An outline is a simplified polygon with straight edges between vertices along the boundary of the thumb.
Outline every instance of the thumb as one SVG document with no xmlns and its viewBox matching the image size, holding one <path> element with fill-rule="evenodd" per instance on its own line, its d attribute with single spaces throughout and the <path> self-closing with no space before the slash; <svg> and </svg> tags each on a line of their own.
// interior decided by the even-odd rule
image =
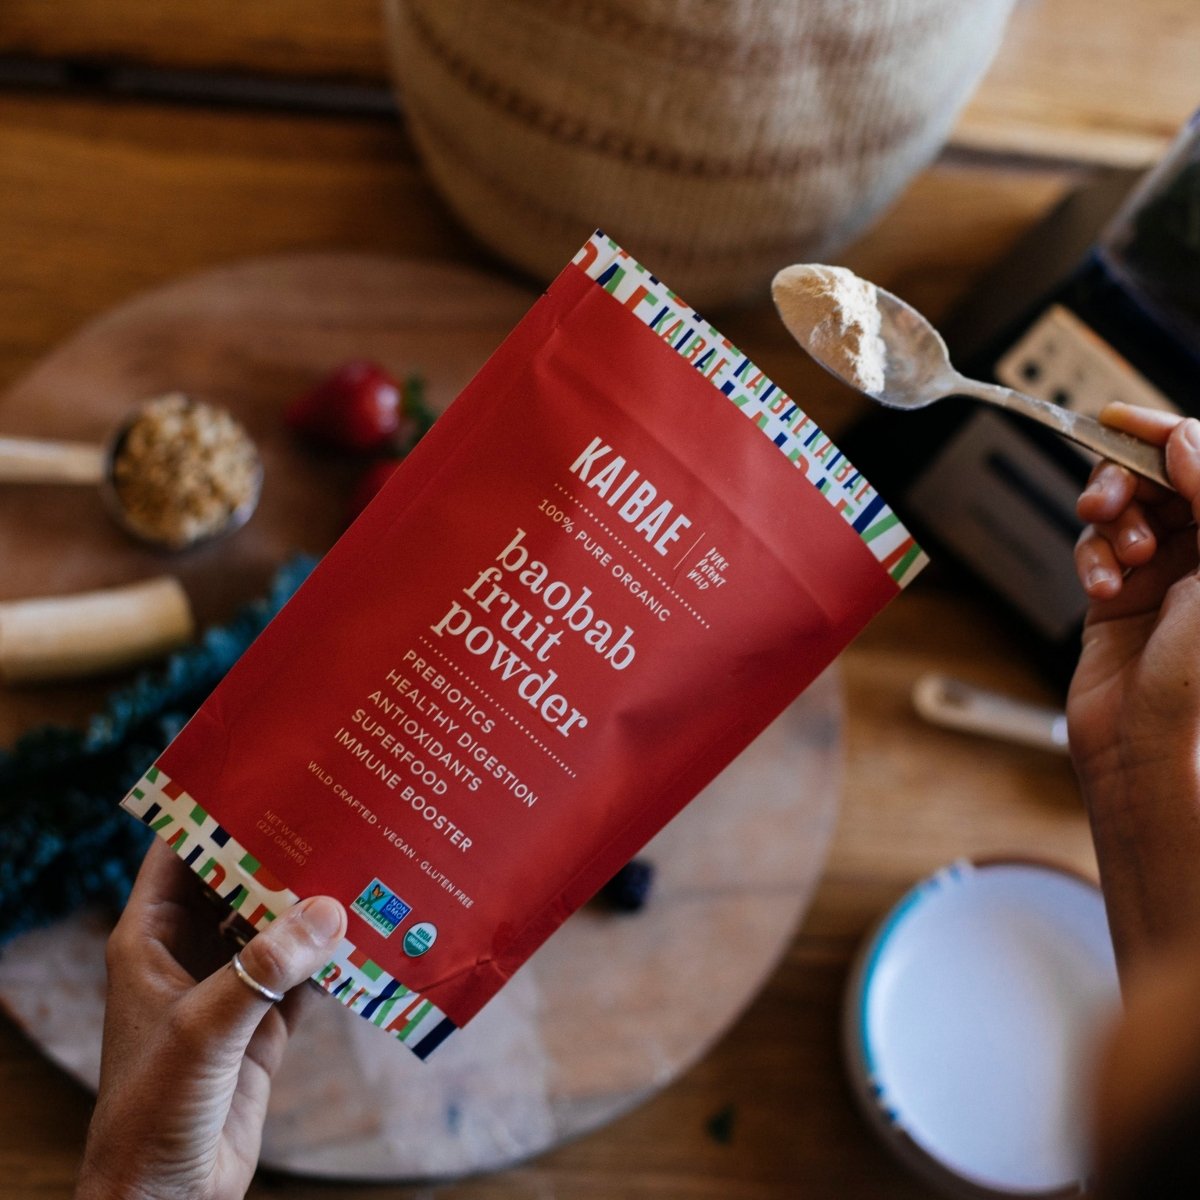
<svg viewBox="0 0 1200 1200">
<path fill-rule="evenodd" d="M 331 897 L 317 896 L 299 902 L 251 940 L 238 954 L 245 974 L 272 992 L 284 993 L 303 982 L 326 963 L 346 930 L 347 915 L 343 906 Z M 200 983 L 182 1002 L 191 1010 L 186 1017 L 202 1030 L 214 1060 L 226 1057 L 240 1059 L 256 1028 L 273 1005 L 233 971 L 231 963 Z"/>
</svg>

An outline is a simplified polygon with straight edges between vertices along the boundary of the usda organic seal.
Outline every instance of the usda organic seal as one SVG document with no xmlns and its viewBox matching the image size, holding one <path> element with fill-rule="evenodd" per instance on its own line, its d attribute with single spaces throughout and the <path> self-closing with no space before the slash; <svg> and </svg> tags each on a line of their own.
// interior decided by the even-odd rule
<svg viewBox="0 0 1200 1200">
<path fill-rule="evenodd" d="M 422 922 L 416 924 L 406 931 L 403 941 L 403 950 L 409 957 L 417 957 L 426 953 L 436 940 L 437 932 L 435 925 L 428 922 Z"/>
</svg>

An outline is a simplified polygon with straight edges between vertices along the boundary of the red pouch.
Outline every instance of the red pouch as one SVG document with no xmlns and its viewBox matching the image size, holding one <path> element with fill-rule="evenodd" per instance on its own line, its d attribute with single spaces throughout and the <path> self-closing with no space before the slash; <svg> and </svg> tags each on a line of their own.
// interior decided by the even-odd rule
<svg viewBox="0 0 1200 1200">
<path fill-rule="evenodd" d="M 531 953 L 796 697 L 919 568 L 924 557 L 875 492 L 816 426 L 743 355 L 602 234 L 593 236 L 124 801 L 252 925 L 260 928 L 300 897 L 324 892 L 342 899 L 351 914 L 346 940 L 316 980 L 345 1004 L 425 1056 L 486 1003 Z"/>
</svg>

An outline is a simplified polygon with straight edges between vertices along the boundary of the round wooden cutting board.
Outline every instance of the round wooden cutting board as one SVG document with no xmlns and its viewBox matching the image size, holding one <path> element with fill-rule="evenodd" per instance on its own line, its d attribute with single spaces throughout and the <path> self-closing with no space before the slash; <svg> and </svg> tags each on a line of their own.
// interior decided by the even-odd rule
<svg viewBox="0 0 1200 1200">
<path fill-rule="evenodd" d="M 829 671 L 645 849 L 659 871 L 650 905 L 637 915 L 617 915 L 590 905 L 570 919 L 484 1011 L 426 1063 L 315 992 L 274 1088 L 262 1158 L 266 1165 L 311 1175 L 401 1179 L 445 1178 L 509 1165 L 605 1122 L 660 1090 L 699 1057 L 750 1002 L 786 950 L 820 874 L 833 824 L 839 780 L 840 689 Z M 444 409 L 535 298 L 507 282 L 448 265 L 338 254 L 249 261 L 194 277 L 136 299 L 82 330 L 0 400 L 0 434 L 101 440 L 137 400 L 176 388 L 233 410 L 259 443 L 267 474 L 260 511 L 239 535 L 187 555 L 163 559 L 133 545 L 108 523 L 97 494 L 87 489 L 0 485 L 0 599 L 67 593 L 173 572 L 183 580 L 201 625 L 227 620 L 239 604 L 261 593 L 275 569 L 298 549 L 320 554 L 339 535 L 357 465 L 297 445 L 280 423 L 285 402 L 345 359 L 373 358 L 398 375 L 422 373 L 433 408 Z M 93 1087 L 98 1075 L 106 929 L 93 916 L 83 915 L 15 940 L 0 955 L 0 1003 L 53 1060 Z M 79 721 L 97 707 L 112 681 L 0 689 L 0 737 L 5 743 L 40 721 Z"/>
</svg>

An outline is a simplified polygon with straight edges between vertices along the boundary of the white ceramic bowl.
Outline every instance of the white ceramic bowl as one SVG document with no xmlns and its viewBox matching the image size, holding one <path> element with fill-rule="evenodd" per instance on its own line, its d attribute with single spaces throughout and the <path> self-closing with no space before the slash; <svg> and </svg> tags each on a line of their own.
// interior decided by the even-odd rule
<svg viewBox="0 0 1200 1200">
<path fill-rule="evenodd" d="M 1118 983 L 1102 897 L 1097 886 L 1066 870 L 1027 861 L 963 862 L 954 864 L 913 888 L 885 917 L 858 957 L 847 988 L 843 1028 L 848 1069 L 855 1094 L 873 1127 L 904 1162 L 947 1195 L 970 1198 L 1071 1196 L 1084 1191 L 1088 1168 L 1087 1137 L 1091 1066 L 1098 1037 L 1118 1005 Z"/>
</svg>

